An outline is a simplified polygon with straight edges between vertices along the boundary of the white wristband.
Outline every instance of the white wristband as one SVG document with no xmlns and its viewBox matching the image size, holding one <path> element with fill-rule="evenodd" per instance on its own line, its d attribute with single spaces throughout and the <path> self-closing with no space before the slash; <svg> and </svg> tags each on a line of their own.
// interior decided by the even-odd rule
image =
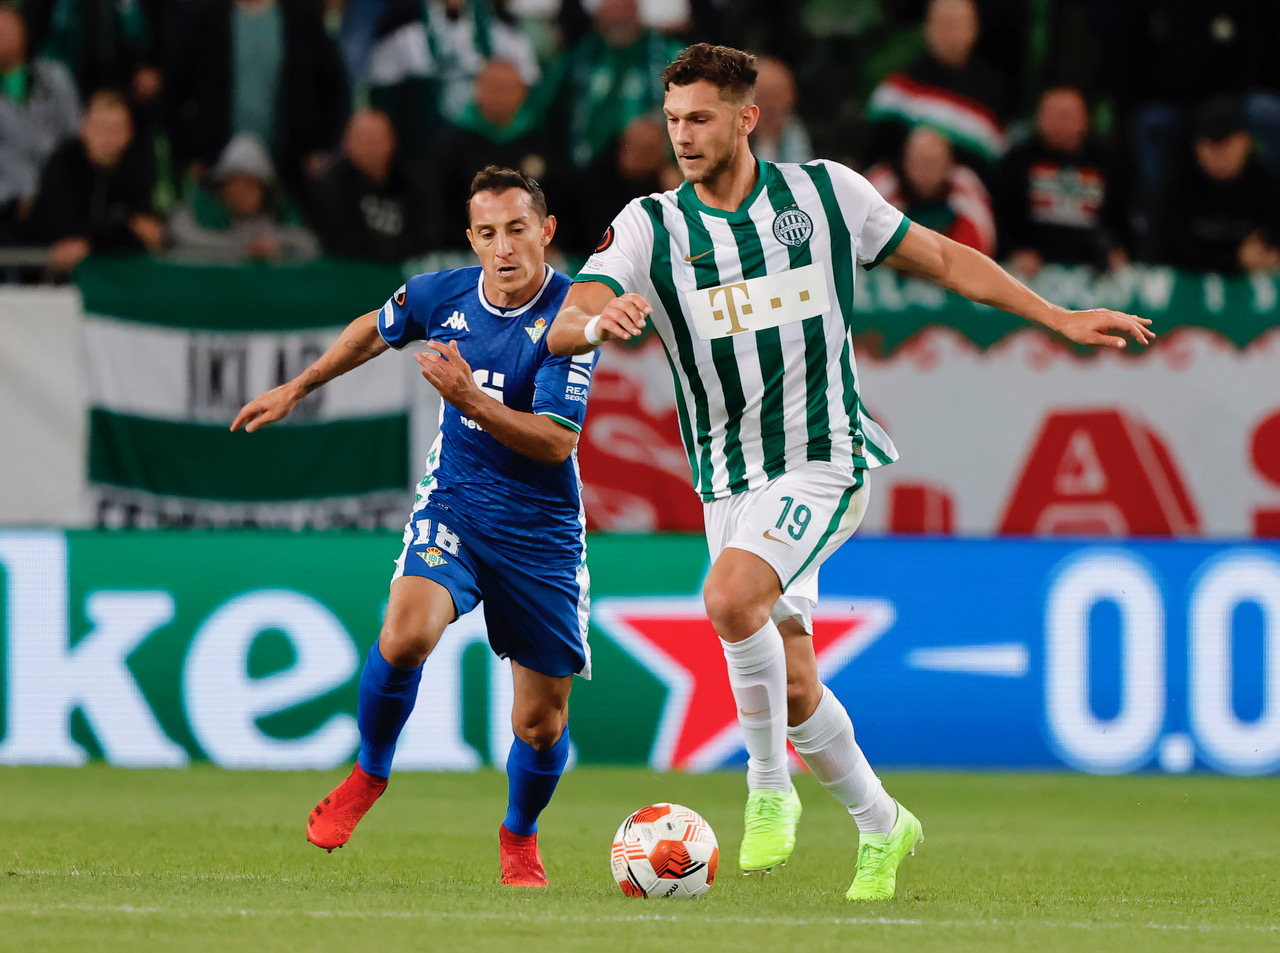
<svg viewBox="0 0 1280 953">
<path fill-rule="evenodd" d="M 604 343 L 604 339 L 596 335 L 596 330 L 600 319 L 600 315 L 596 315 L 589 320 L 583 328 L 583 333 L 586 341 L 593 347 L 598 347 Z"/>
</svg>

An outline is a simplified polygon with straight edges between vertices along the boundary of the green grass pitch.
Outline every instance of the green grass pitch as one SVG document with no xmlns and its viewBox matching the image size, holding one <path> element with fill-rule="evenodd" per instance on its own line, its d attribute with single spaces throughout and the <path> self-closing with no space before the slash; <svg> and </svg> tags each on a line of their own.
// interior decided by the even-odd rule
<svg viewBox="0 0 1280 953">
<path fill-rule="evenodd" d="M 341 776 L 333 773 L 239 773 L 201 767 L 178 771 L 128 771 L 95 765 L 81 769 L 0 768 L 0 826 L 4 876 L 0 881 L 0 949 L 17 951 L 222 951 L 499 950 L 513 953 L 649 950 L 811 951 L 1144 951 L 1280 949 L 1280 780 L 1205 777 L 1022 775 L 921 773 L 886 775 L 888 786 L 923 819 L 927 840 L 901 871 L 898 899 L 859 906 L 843 901 L 856 847 L 852 822 L 809 776 L 796 779 L 806 810 L 792 863 L 774 875 L 743 878 L 734 867 L 745 784 L 738 773 L 658 776 L 641 769 L 580 768 L 567 775 L 541 824 L 541 845 L 553 886 L 549 891 L 508 890 L 497 886 L 496 833 L 506 802 L 502 775 L 398 775 L 347 847 L 329 855 L 304 842 L 303 827 L 309 809 Z M 617 826 L 629 811 L 662 799 L 684 803 L 708 817 L 723 847 L 720 874 L 708 896 L 693 902 L 629 900 L 608 876 L 608 847 Z"/>
</svg>

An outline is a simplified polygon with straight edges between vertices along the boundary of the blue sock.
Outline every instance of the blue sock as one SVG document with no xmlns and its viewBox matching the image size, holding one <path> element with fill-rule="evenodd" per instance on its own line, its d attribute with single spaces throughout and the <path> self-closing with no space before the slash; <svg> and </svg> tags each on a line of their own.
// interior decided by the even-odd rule
<svg viewBox="0 0 1280 953">
<path fill-rule="evenodd" d="M 513 739 L 507 764 L 509 791 L 508 811 L 503 823 L 508 830 L 517 835 L 530 835 L 537 831 L 537 818 L 550 801 L 568 759 L 569 749 L 569 731 L 567 725 L 561 736 L 554 745 L 544 751 L 539 751 L 518 737 Z"/>
<path fill-rule="evenodd" d="M 392 665 L 383 658 L 376 641 L 369 651 L 359 684 L 357 721 L 362 743 L 357 762 L 364 771 L 375 777 L 388 778 L 398 738 L 414 706 L 422 672 L 422 664 L 413 669 L 404 669 Z"/>
</svg>

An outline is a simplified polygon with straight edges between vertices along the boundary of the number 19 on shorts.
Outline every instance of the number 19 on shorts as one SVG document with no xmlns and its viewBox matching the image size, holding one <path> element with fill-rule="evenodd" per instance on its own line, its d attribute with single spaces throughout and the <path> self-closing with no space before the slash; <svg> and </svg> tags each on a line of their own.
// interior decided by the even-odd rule
<svg viewBox="0 0 1280 953">
<path fill-rule="evenodd" d="M 812 510 L 804 504 L 796 504 L 793 497 L 783 495 L 782 500 L 784 505 L 775 527 L 779 530 L 785 530 L 792 539 L 798 541 L 803 537 L 812 517 Z"/>
</svg>

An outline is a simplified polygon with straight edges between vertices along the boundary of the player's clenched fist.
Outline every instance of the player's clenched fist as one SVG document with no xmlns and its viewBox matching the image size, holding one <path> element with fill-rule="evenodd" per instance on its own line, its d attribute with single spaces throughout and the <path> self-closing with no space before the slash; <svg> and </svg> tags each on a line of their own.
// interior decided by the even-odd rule
<svg viewBox="0 0 1280 953">
<path fill-rule="evenodd" d="M 594 336 L 598 341 L 592 341 L 593 334 L 588 333 L 587 338 L 590 343 L 594 344 L 613 339 L 627 340 L 642 333 L 645 326 L 647 316 L 652 313 L 652 308 L 640 294 L 628 293 L 609 302 L 594 321 L 595 327 L 588 326 L 587 331 L 594 331 Z"/>
<path fill-rule="evenodd" d="M 414 358 L 422 370 L 422 375 L 438 392 L 444 400 L 465 413 L 480 392 L 474 380 L 471 367 L 463 358 L 456 343 L 451 340 L 444 343 L 437 341 L 427 341 L 430 351 L 415 353 Z"/>
</svg>

